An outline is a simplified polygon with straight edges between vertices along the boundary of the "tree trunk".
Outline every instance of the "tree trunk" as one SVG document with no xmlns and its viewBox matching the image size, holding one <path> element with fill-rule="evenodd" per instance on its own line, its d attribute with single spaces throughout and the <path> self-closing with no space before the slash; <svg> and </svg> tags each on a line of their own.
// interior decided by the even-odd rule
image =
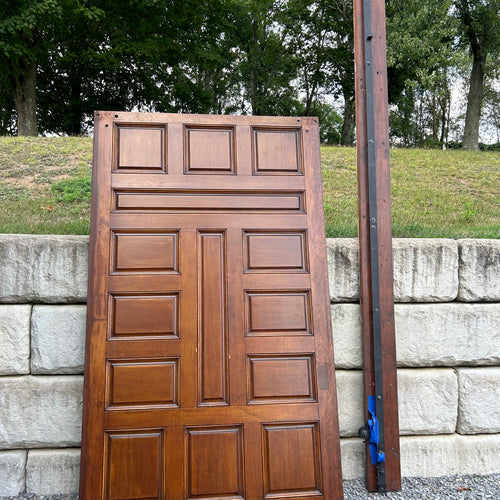
<svg viewBox="0 0 500 500">
<path fill-rule="evenodd" d="M 462 148 L 468 150 L 479 150 L 479 126 L 481 111 L 483 96 L 484 68 L 485 67 L 486 57 L 481 55 L 474 55 L 473 64 L 470 79 L 470 85 L 468 97 L 465 124 Z"/>
<path fill-rule="evenodd" d="M 36 105 L 36 92 L 37 66 L 35 62 L 30 60 L 25 60 L 21 71 L 13 77 L 14 97 L 17 115 L 18 136 L 38 136 Z"/>
<path fill-rule="evenodd" d="M 436 106 L 436 96 L 434 90 L 432 93 L 432 138 L 434 142 L 438 141 L 437 125 Z"/>
<path fill-rule="evenodd" d="M 353 101 L 351 97 L 345 96 L 344 118 L 342 126 L 341 135 L 341 145 L 348 146 L 352 146 L 352 126 L 354 119 L 355 108 L 353 105 Z"/>
<path fill-rule="evenodd" d="M 451 97 L 449 89 L 446 83 L 446 91 L 445 95 L 441 97 L 438 101 L 441 109 L 441 130 L 440 141 L 441 145 L 446 145 L 448 141 L 449 125 L 450 117 Z"/>
<path fill-rule="evenodd" d="M 82 119 L 83 115 L 81 91 L 82 87 L 80 78 L 78 78 L 80 72 L 76 70 L 76 74 L 73 74 L 71 78 L 71 97 L 69 105 L 69 115 L 67 134 L 73 136 L 77 136 L 81 134 L 82 126 Z"/>
<path fill-rule="evenodd" d="M 257 25 L 255 21 L 252 22 L 253 34 L 253 46 L 249 47 L 250 70 L 250 87 L 249 91 L 250 95 L 251 115 L 257 115 L 259 110 L 258 107 L 256 93 L 256 57 L 255 53 L 257 49 L 257 44 L 258 40 L 257 33 Z"/>
</svg>

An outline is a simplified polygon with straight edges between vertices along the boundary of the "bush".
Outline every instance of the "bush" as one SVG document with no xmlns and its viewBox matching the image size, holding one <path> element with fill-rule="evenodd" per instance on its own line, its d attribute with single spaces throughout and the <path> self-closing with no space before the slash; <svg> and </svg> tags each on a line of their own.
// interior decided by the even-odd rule
<svg viewBox="0 0 500 500">
<path fill-rule="evenodd" d="M 450 141 L 446 144 L 446 148 L 451 150 L 455 150 L 462 149 L 462 142 L 460 141 Z"/>
<path fill-rule="evenodd" d="M 479 143 L 479 149 L 482 151 L 500 151 L 500 142 L 493 144 L 489 144 Z"/>
</svg>

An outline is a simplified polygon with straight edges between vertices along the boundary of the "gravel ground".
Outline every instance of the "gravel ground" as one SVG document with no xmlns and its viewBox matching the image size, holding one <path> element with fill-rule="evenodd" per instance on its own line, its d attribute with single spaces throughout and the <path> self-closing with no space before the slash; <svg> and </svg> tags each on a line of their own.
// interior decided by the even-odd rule
<svg viewBox="0 0 500 500">
<path fill-rule="evenodd" d="M 401 492 L 389 492 L 385 494 L 371 493 L 367 492 L 364 486 L 364 480 L 358 480 L 344 481 L 344 500 L 361 500 L 366 499 L 370 500 L 385 499 L 420 500 L 437 500 L 460 499 L 468 500 L 487 499 L 500 500 L 500 474 L 487 476 L 449 476 L 437 478 L 403 478 Z M 26 494 L 15 497 L 0 497 L 0 500 L 78 500 L 78 495 L 41 495 Z"/>
<path fill-rule="evenodd" d="M 370 493 L 365 489 L 364 480 L 344 481 L 344 500 L 372 499 L 370 500 L 384 499 L 421 500 L 437 500 L 460 499 L 468 500 L 485 499 L 500 500 L 500 474 L 487 476 L 449 476 L 437 478 L 402 478 L 402 492 L 390 492 L 386 494 Z"/>
</svg>

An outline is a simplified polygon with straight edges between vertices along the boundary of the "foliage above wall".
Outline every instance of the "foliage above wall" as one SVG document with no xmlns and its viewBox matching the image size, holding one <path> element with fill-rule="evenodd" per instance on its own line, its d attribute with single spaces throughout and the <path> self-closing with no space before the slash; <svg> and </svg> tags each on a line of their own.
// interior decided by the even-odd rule
<svg viewBox="0 0 500 500">
<path fill-rule="evenodd" d="M 203 2 L 192 0 L 140 0 L 118 2 L 114 0 L 18 0 L 0 4 L 0 134 L 58 134 L 77 135 L 90 132 L 94 109 L 281 115 L 318 115 L 323 126 L 322 137 L 331 144 L 351 145 L 354 137 L 354 67 L 353 2 L 349 0 L 218 0 Z M 392 141 L 401 145 L 438 146 L 453 140 L 462 140 L 465 125 L 464 147 L 477 148 L 477 133 L 481 117 L 490 124 L 489 141 L 500 141 L 500 90 L 497 84 L 500 65 L 500 0 L 386 0 Z M 457 112 L 451 113 L 452 93 L 460 88 L 459 81 L 467 82 L 462 94 L 470 93 Z"/>
</svg>

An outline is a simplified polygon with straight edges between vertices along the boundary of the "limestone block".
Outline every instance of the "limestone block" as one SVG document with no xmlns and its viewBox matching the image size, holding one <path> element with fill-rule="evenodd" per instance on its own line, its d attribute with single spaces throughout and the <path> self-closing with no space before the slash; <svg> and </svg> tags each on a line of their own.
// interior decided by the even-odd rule
<svg viewBox="0 0 500 500">
<path fill-rule="evenodd" d="M 336 376 L 337 396 L 339 419 L 339 432 L 341 437 L 357 436 L 357 431 L 364 423 L 363 383 L 362 378 L 362 372 L 358 370 L 336 370 Z"/>
<path fill-rule="evenodd" d="M 79 376 L 46 376 L 40 377 L 27 376 L 23 377 L 0 377 L 0 448 L 7 449 L 53 447 L 69 447 L 79 445 L 81 436 L 83 377 Z"/>
<path fill-rule="evenodd" d="M 32 318 L 31 359 L 31 371 L 35 374 L 62 374 L 83 373 L 86 317 L 86 305 L 66 305 L 62 306 L 48 305 L 33 306 Z"/>
<path fill-rule="evenodd" d="M 457 420 L 458 386 L 456 373 L 451 369 L 442 368 L 438 369 L 398 369 L 398 390 L 400 435 L 439 434 L 450 434 L 455 432 Z"/>
<path fill-rule="evenodd" d="M 423 436 L 406 436 L 401 438 L 401 469 L 403 477 L 437 477 L 447 475 L 462 475 L 477 474 L 484 475 L 500 473 L 500 434 L 486 435 L 475 435 L 463 436 L 454 433 L 453 435 Z"/>
<path fill-rule="evenodd" d="M 455 300 L 458 293 L 458 245 L 455 240 L 441 239 L 393 239 L 394 273 L 394 296 L 396 302 L 443 302 Z M 330 297 L 333 302 L 349 302 L 356 301 L 359 297 L 359 262 L 358 239 L 340 238 L 338 239 L 327 239 L 327 255 L 330 286 Z"/>
<path fill-rule="evenodd" d="M 30 337 L 30 323 L 31 305 L 0 305 L 0 375 L 8 375 L 25 374 L 29 373 Z"/>
<path fill-rule="evenodd" d="M 394 279 L 394 294 L 396 302 L 441 302 L 452 301 L 457 297 L 458 289 L 458 246 L 455 240 L 443 239 L 393 239 Z"/>
<path fill-rule="evenodd" d="M 0 236 L 0 274 L 2 278 L 2 285 L 0 289 L 0 301 L 24 303 L 31 302 L 64 303 L 85 302 L 87 293 L 88 237 L 84 236 L 24 235 L 13 235 L 5 234 Z"/>
<path fill-rule="evenodd" d="M 357 239 L 351 238 L 341 238 L 335 239 L 331 238 L 327 240 L 327 255 L 329 282 L 330 298 L 332 302 L 345 302 L 354 301 L 359 298 L 359 260 L 358 243 Z"/>
<path fill-rule="evenodd" d="M 364 477 L 365 465 L 365 446 L 363 442 L 360 438 L 347 438 L 347 439 L 340 439 L 342 468 L 342 474 L 343 480 L 350 480 Z"/>
<path fill-rule="evenodd" d="M 500 304 L 469 304 L 453 303 L 451 304 L 395 304 L 395 315 L 396 337 L 398 365 L 402 367 L 425 366 L 488 365 L 500 365 Z M 360 368 L 362 362 L 361 329 L 359 306 L 352 304 L 333 304 L 331 310 L 336 367 L 341 368 Z"/>
<path fill-rule="evenodd" d="M 500 367 L 491 367 L 489 368 L 461 368 L 457 370 L 458 374 L 459 394 L 459 418 L 457 431 L 462 434 L 496 433 L 500 433 Z"/>
<path fill-rule="evenodd" d="M 26 492 L 39 495 L 54 494 L 73 494 L 78 493 L 79 485 L 79 477 L 80 449 L 47 450 L 29 450 L 26 468 Z"/>
<path fill-rule="evenodd" d="M 459 240 L 458 243 L 460 251 L 459 270 L 459 277 L 460 283 L 458 297 L 460 301 L 500 301 L 500 240 L 495 239 L 481 240 Z"/>
<path fill-rule="evenodd" d="M 24 492 L 25 482 L 26 451 L 18 450 L 14 450 L 12 451 L 0 451 L 0 497 L 7 496 L 16 496 Z"/>
<path fill-rule="evenodd" d="M 332 304 L 331 308 L 332 330 L 333 334 L 334 350 L 335 366 L 340 369 L 361 368 L 362 364 L 361 325 L 360 309 L 359 305 L 353 304 Z"/>
<path fill-rule="evenodd" d="M 395 311 L 396 338 L 398 363 L 401 366 L 441 366 L 474 365 L 491 365 L 500 364 L 500 304 L 454 304 L 433 304 L 397 305 Z"/>
<path fill-rule="evenodd" d="M 398 378 L 399 422 L 401 435 L 428 434 L 447 434 L 455 432 L 457 422 L 458 386 L 456 374 L 452 369 L 398 369 Z M 364 423 L 364 409 L 362 371 L 356 370 L 336 370 L 337 397 L 339 416 L 339 432 L 341 437 L 348 437 L 357 436 L 357 431 Z"/>
</svg>

